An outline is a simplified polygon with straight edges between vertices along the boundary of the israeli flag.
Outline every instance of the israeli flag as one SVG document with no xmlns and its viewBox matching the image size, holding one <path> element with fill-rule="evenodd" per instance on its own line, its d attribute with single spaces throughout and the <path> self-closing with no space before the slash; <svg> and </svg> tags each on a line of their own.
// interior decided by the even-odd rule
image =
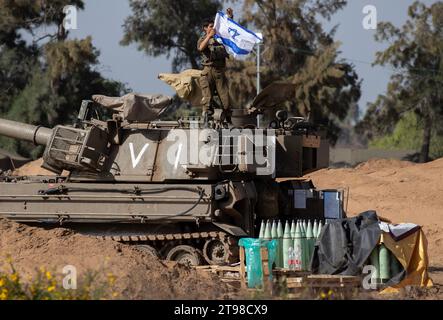
<svg viewBox="0 0 443 320">
<path fill-rule="evenodd" d="M 255 33 L 243 27 L 233 20 L 229 18 L 222 12 L 218 12 L 214 23 L 214 27 L 216 31 L 216 35 L 215 36 L 216 40 L 223 44 L 228 52 L 236 58 L 244 58 L 249 55 L 252 51 L 255 45 L 263 41 L 262 36 Z"/>
</svg>

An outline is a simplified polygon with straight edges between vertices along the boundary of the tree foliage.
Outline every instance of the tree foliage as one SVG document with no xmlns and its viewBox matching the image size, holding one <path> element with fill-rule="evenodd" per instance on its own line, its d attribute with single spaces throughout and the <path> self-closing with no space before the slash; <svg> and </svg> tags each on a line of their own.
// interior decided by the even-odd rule
<svg viewBox="0 0 443 320">
<path fill-rule="evenodd" d="M 337 58 L 338 48 L 334 41 L 335 28 L 330 32 L 324 31 L 319 18 L 330 19 L 334 13 L 343 8 L 348 3 L 344 0 L 248 0 L 236 1 L 196 0 L 188 1 L 168 0 L 164 1 L 148 0 L 130 0 L 133 15 L 127 18 L 124 26 L 125 34 L 122 44 L 138 43 L 139 49 L 153 56 L 165 54 L 173 56 L 173 71 L 176 72 L 185 67 L 199 68 L 199 54 L 196 48 L 196 42 L 201 33 L 201 22 L 207 18 L 213 18 L 222 3 L 241 2 L 243 6 L 241 12 L 234 13 L 240 23 L 263 33 L 265 39 L 261 73 L 263 87 L 277 80 L 295 81 L 298 85 L 292 102 L 288 107 L 296 114 L 309 113 L 311 120 L 328 127 L 329 135 L 332 141 L 336 141 L 339 131 L 338 122 L 346 117 L 348 108 L 360 98 L 360 83 L 353 67 Z M 255 60 L 252 56 L 248 61 L 229 60 L 227 73 L 234 107 L 242 108 L 256 96 L 256 69 Z M 316 68 L 320 63 L 321 69 Z"/>
<path fill-rule="evenodd" d="M 343 121 L 347 116 L 352 106 L 355 105 L 360 96 L 360 86 L 358 82 L 358 78 L 351 65 L 337 59 L 337 45 L 334 44 L 326 47 L 319 55 L 308 57 L 305 64 L 297 74 L 292 78 L 296 85 L 295 99 L 298 109 L 301 114 L 308 114 L 313 122 L 323 124 L 327 126 L 331 140 L 334 140 L 338 138 L 340 131 L 337 121 Z"/>
<path fill-rule="evenodd" d="M 394 129 L 391 133 L 375 138 L 370 142 L 370 146 L 383 149 L 414 150 L 420 150 L 422 142 L 423 122 L 419 120 L 417 115 L 413 112 L 408 112 L 398 121 Z M 438 134 L 436 130 L 432 130 L 430 150 L 430 158 L 433 159 L 443 157 L 443 136 Z M 416 161 L 416 158 L 411 159 Z"/>
<path fill-rule="evenodd" d="M 384 51 L 377 53 L 375 63 L 379 65 L 389 65 L 396 69 L 387 87 L 387 94 L 379 96 L 377 100 L 369 106 L 366 116 L 359 125 L 359 130 L 364 133 L 370 138 L 378 138 L 394 131 L 397 123 L 412 112 L 415 116 L 422 131 L 422 135 L 420 151 L 420 161 L 425 162 L 429 160 L 433 131 L 442 136 L 443 112 L 443 97 L 441 93 L 443 86 L 443 2 L 439 1 L 428 7 L 421 2 L 417 1 L 408 8 L 408 20 L 400 29 L 388 22 L 379 23 L 376 40 L 390 43 L 389 47 Z"/>
<path fill-rule="evenodd" d="M 216 0 L 189 0 L 185 1 L 177 0 L 130 0 L 130 4 L 132 11 L 132 15 L 126 19 L 124 26 L 125 35 L 121 43 L 125 46 L 135 42 L 138 46 L 139 50 L 145 51 L 147 55 L 157 56 L 165 54 L 169 57 L 173 55 L 173 71 L 175 72 L 187 66 L 190 66 L 195 69 L 199 67 L 198 63 L 199 55 L 197 48 L 197 42 L 202 32 L 202 22 L 207 19 L 213 19 L 216 13 L 221 7 L 220 1 Z"/>
<path fill-rule="evenodd" d="M 93 94 L 98 93 L 117 95 L 125 90 L 122 84 L 105 79 L 96 69 L 99 53 L 92 43 L 92 39 L 68 40 L 68 33 L 63 27 L 64 14 L 62 9 L 67 5 L 76 5 L 79 9 L 83 8 L 83 1 L 77 0 L 36 1 L 26 0 L 18 1 L 0 0 L 0 116 L 23 122 L 51 127 L 57 124 L 71 122 L 83 99 L 87 99 Z M 0 147 L 19 153 L 25 156 L 38 156 L 42 150 L 28 143 L 1 137 L 0 142 Z M 44 25 L 47 32 L 42 35 L 37 30 L 41 31 Z"/>
<path fill-rule="evenodd" d="M 326 1 L 306 0 L 289 1 L 285 0 L 243 0 L 243 15 L 240 21 L 251 29 L 261 31 L 264 37 L 263 52 L 261 56 L 261 83 L 264 87 L 275 81 L 285 79 L 297 84 L 294 100 L 287 106 L 295 115 L 309 116 L 311 121 L 326 126 L 331 142 L 335 142 L 339 134 L 339 122 L 346 118 L 350 106 L 355 104 L 360 99 L 360 83 L 353 66 L 339 59 L 338 43 L 334 42 L 335 27 L 329 33 L 324 30 L 319 18 L 330 19 L 334 13 L 343 8 L 347 2 L 342 0 L 330 0 Z M 230 90 L 237 106 L 243 106 L 255 96 L 256 89 L 255 80 L 255 57 L 251 57 L 249 61 L 230 61 L 229 68 Z"/>
</svg>

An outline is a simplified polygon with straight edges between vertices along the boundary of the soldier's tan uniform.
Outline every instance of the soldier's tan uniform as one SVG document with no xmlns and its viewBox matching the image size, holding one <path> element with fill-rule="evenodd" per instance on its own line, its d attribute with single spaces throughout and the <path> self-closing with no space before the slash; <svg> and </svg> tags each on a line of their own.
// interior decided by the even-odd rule
<svg viewBox="0 0 443 320">
<path fill-rule="evenodd" d="M 202 52 L 202 64 L 204 67 L 202 75 L 199 81 L 203 92 L 203 100 L 202 98 L 203 111 L 207 111 L 210 107 L 210 103 L 213 95 L 214 90 L 216 90 L 220 98 L 224 110 L 230 110 L 230 100 L 228 84 L 225 74 L 226 66 L 226 60 L 228 55 L 223 45 L 219 43 L 212 37 L 209 41 L 208 45 Z M 198 40 L 197 48 L 205 38 L 205 35 Z"/>
</svg>

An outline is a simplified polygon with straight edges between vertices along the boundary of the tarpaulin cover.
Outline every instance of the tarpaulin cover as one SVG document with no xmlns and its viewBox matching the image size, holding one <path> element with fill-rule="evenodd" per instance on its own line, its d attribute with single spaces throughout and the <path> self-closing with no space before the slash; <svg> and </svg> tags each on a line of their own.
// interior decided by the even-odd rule
<svg viewBox="0 0 443 320">
<path fill-rule="evenodd" d="M 263 286 L 263 277 L 262 262 L 260 250 L 261 247 L 267 247 L 268 251 L 269 271 L 270 277 L 272 277 L 272 267 L 276 259 L 277 254 L 278 240 L 267 240 L 248 238 L 243 238 L 239 240 L 239 246 L 245 247 L 246 260 L 247 282 L 249 288 L 254 288 Z"/>
<path fill-rule="evenodd" d="M 332 221 L 323 228 L 320 237 L 315 246 L 314 252 L 311 263 L 311 269 L 313 273 L 321 274 L 340 275 L 357 275 L 362 273 L 362 269 L 368 258 L 375 247 L 379 242 L 380 236 L 382 231 L 379 227 L 377 214 L 373 211 L 367 211 L 356 217 Z"/>
<path fill-rule="evenodd" d="M 180 98 L 189 102 L 194 107 L 202 107 L 202 99 L 203 95 L 199 80 L 202 75 L 202 70 L 190 69 L 177 74 L 160 73 L 158 78 L 172 87 Z M 253 111 L 260 109 L 271 108 L 291 99 L 294 95 L 295 89 L 295 85 L 289 82 L 277 81 L 272 83 L 261 91 L 259 95 L 254 100 L 249 108 Z"/>
<path fill-rule="evenodd" d="M 169 107 L 172 101 L 170 97 L 162 95 L 146 95 L 131 93 L 121 97 L 110 97 L 102 95 L 93 95 L 93 100 L 102 106 L 113 110 L 121 114 L 124 119 L 130 122 L 147 122 L 157 120 L 162 113 Z"/>
<path fill-rule="evenodd" d="M 405 238 L 397 241 L 392 236 L 390 233 L 383 233 L 380 240 L 397 258 L 406 271 L 406 276 L 401 282 L 382 291 L 382 293 L 395 293 L 400 288 L 410 285 L 426 287 L 431 287 L 433 283 L 428 274 L 427 270 L 429 261 L 428 262 L 427 247 L 427 241 L 422 229 L 421 228 Z"/>
<path fill-rule="evenodd" d="M 172 87 L 173 87 L 177 94 L 180 98 L 189 102 L 192 106 L 196 107 L 200 107 L 203 105 L 202 102 L 203 95 L 199 80 L 202 75 L 202 70 L 190 69 L 184 71 L 179 74 L 171 74 L 163 73 L 159 75 L 159 79 L 163 81 Z"/>
<path fill-rule="evenodd" d="M 433 286 L 432 281 L 429 277 L 427 270 L 428 266 L 427 243 L 424 233 L 421 228 L 413 228 L 403 237 L 395 237 L 389 232 L 382 232 L 377 214 L 372 210 L 361 214 L 357 217 L 332 221 L 325 226 L 316 244 L 311 262 L 312 272 L 317 274 L 346 275 L 362 275 L 362 270 L 374 248 L 378 245 L 383 243 L 386 247 L 397 259 L 403 267 L 401 273 L 394 275 L 385 285 L 389 287 L 381 293 L 392 293 L 407 285 L 424 286 Z"/>
</svg>

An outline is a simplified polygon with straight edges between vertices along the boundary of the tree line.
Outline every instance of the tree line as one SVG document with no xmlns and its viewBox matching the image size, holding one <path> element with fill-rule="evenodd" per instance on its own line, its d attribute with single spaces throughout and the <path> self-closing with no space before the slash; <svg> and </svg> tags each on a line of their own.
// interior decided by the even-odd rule
<svg viewBox="0 0 443 320">
<path fill-rule="evenodd" d="M 235 14 L 238 22 L 254 30 L 261 30 L 265 39 L 261 71 L 263 87 L 279 79 L 296 83 L 294 98 L 285 106 L 292 114 L 305 116 L 311 121 L 324 127 L 332 144 L 336 143 L 340 137 L 387 148 L 406 147 L 419 150 L 419 160 L 427 161 L 432 157 L 443 156 L 443 150 L 439 143 L 443 133 L 443 106 L 441 92 L 443 77 L 443 3 L 439 0 L 429 7 L 417 1 L 408 9 L 408 21 L 400 28 L 386 22 L 380 22 L 375 40 L 391 44 L 385 51 L 377 53 L 374 64 L 392 67 L 394 71 L 385 94 L 369 105 L 364 118 L 358 119 L 358 102 L 361 97 L 361 81 L 353 64 L 340 57 L 340 43 L 335 39 L 336 27 L 328 31 L 323 28 L 323 21 L 330 20 L 348 4 L 346 0 L 168 0 L 129 0 L 131 15 L 124 21 L 122 45 L 136 44 L 139 50 L 150 56 L 166 55 L 171 58 L 173 73 L 190 68 L 199 68 L 199 55 L 196 45 L 202 31 L 200 22 L 214 17 L 215 13 L 233 2 L 242 9 Z M 81 100 L 89 98 L 92 94 L 121 95 L 129 91 L 122 83 L 105 78 L 97 69 L 99 52 L 94 46 L 91 38 L 72 40 L 68 38 L 69 32 L 63 28 L 63 7 L 69 4 L 84 9 L 84 0 L 26 0 L 20 1 L 0 0 L 0 117 L 47 126 L 72 122 Z M 244 61 L 230 59 L 227 70 L 234 107 L 246 106 L 256 95 L 256 73 L 255 56 Z M 42 150 L 26 143 L 0 137 L 0 147 L 28 156 L 38 157 Z M 180 108 L 172 109 L 175 117 L 193 111 L 180 103 Z M 42 27 L 52 32 L 37 36 Z"/>
</svg>

